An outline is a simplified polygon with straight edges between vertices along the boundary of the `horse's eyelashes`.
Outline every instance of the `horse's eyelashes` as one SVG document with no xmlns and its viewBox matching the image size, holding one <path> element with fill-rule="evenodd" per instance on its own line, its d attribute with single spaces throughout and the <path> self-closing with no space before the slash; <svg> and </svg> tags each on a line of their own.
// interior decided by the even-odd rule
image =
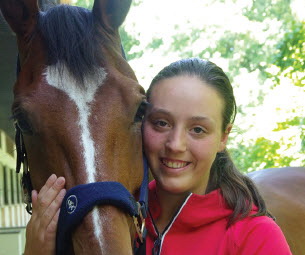
<svg viewBox="0 0 305 255">
<path fill-rule="evenodd" d="M 137 113 L 136 113 L 134 121 L 137 122 L 142 121 L 143 118 L 145 114 L 148 104 L 146 101 L 142 101 L 139 107 L 138 108 Z"/>
<path fill-rule="evenodd" d="M 22 111 L 18 110 L 19 111 L 14 112 L 12 116 L 11 117 L 14 121 L 15 125 L 17 125 L 22 132 L 23 133 L 28 135 L 32 135 L 33 133 L 32 127 L 31 127 L 30 123 L 25 115 Z"/>
<path fill-rule="evenodd" d="M 23 133 L 28 135 L 32 135 L 33 133 L 32 129 L 29 123 L 25 120 L 24 119 L 20 119 L 19 121 L 18 119 L 16 123 L 20 129 Z"/>
</svg>

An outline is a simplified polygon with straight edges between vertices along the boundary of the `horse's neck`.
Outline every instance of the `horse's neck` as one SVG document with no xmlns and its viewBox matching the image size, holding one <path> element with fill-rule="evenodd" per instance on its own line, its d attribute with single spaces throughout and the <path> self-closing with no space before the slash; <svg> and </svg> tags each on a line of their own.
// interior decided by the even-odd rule
<svg viewBox="0 0 305 255">
<path fill-rule="evenodd" d="M 106 255 L 120 254 L 121 255 L 132 255 L 132 244 L 135 233 L 130 233 L 130 217 L 117 208 L 112 206 L 104 206 L 98 210 L 94 209 L 90 214 L 86 216 L 81 226 L 77 228 L 73 236 L 73 245 L 75 254 L 85 254 L 89 251 L 93 251 L 97 254 Z"/>
</svg>

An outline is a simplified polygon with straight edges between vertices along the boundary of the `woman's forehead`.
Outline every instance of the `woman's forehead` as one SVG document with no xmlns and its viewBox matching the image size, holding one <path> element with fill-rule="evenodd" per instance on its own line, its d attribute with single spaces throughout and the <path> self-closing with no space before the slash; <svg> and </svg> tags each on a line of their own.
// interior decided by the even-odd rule
<svg viewBox="0 0 305 255">
<path fill-rule="evenodd" d="M 198 76 L 182 75 L 163 79 L 158 82 L 153 86 L 150 96 L 150 102 L 153 96 L 153 100 L 157 100 L 161 97 L 169 96 L 167 100 L 171 100 L 174 97 L 181 97 L 185 100 L 189 99 L 192 101 L 197 98 L 206 97 L 215 97 L 222 98 L 218 95 L 218 91 L 211 85 L 202 80 Z"/>
<path fill-rule="evenodd" d="M 152 105 L 151 111 L 158 109 L 159 113 L 160 111 L 176 114 L 184 114 L 191 117 L 195 116 L 204 117 L 209 116 L 212 118 L 221 118 L 224 103 L 222 99 L 214 88 L 208 85 L 196 77 L 182 76 L 162 80 L 156 84 L 151 93 L 150 98 L 150 102 Z"/>
</svg>

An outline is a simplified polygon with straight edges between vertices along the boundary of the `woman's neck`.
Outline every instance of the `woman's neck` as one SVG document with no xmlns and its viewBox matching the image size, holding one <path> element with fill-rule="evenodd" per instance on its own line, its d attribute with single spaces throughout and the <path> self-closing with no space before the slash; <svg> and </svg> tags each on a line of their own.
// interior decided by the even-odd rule
<svg viewBox="0 0 305 255">
<path fill-rule="evenodd" d="M 166 227 L 170 222 L 177 212 L 182 205 L 183 203 L 190 193 L 177 194 L 173 194 L 165 191 L 157 187 L 156 190 L 158 198 L 159 204 L 160 202 L 161 213 L 159 217 L 155 220 L 155 223 L 160 234 L 161 233 L 162 233 Z"/>
</svg>

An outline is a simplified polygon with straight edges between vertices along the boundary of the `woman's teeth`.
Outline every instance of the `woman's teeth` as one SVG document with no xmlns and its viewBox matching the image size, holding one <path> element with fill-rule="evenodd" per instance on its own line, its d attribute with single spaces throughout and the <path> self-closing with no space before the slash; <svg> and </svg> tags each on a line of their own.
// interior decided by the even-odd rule
<svg viewBox="0 0 305 255">
<path fill-rule="evenodd" d="M 162 162 L 164 165 L 170 168 L 182 168 L 186 166 L 187 164 L 188 166 L 188 162 L 183 162 L 171 161 L 163 159 Z"/>
</svg>

